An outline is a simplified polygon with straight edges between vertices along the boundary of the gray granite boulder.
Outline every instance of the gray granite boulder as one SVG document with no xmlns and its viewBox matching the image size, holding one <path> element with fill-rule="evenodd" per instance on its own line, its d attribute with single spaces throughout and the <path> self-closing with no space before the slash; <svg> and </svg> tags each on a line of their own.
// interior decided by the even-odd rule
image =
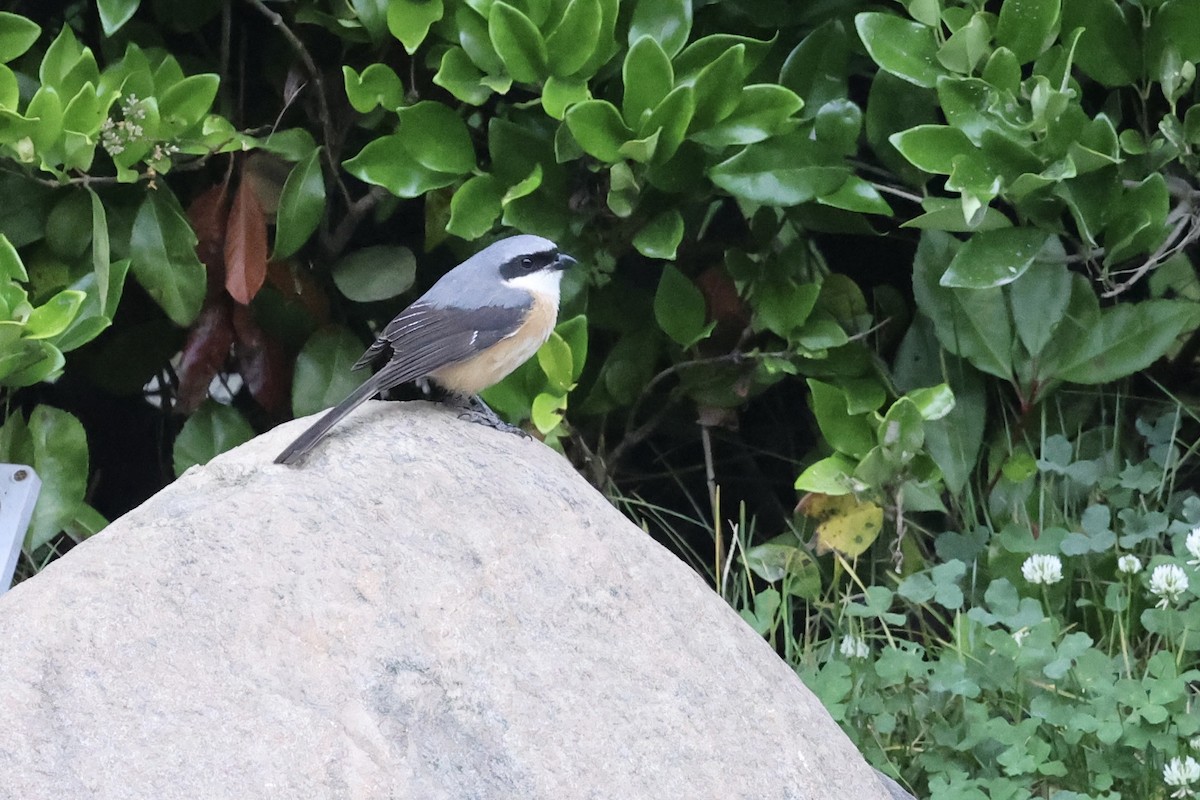
<svg viewBox="0 0 1200 800">
<path fill-rule="evenodd" d="M 856 750 L 787 666 L 691 571 L 619 514 L 556 454 L 539 443 L 469 424 L 432 405 L 369 402 L 297 467 L 275 466 L 270 460 L 306 423 L 287 424 L 195 470 L 0 600 L 0 797 L 35 798 L 378 798 L 535 800 L 665 798 L 884 800 L 890 796 Z"/>
</svg>

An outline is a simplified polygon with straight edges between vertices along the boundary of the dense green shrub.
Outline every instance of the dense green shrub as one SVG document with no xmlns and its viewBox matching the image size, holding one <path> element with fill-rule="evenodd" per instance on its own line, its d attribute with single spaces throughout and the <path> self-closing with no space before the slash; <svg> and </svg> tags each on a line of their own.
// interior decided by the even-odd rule
<svg viewBox="0 0 1200 800">
<path fill-rule="evenodd" d="M 181 471 L 286 418 L 332 405 L 362 378 L 347 370 L 374 329 L 480 242 L 512 229 L 550 236 L 585 265 L 568 276 L 559 331 L 531 362 L 485 396 L 507 418 L 526 421 L 653 534 L 667 539 L 799 668 L 873 760 L 931 797 L 1158 797 L 1187 788 L 1196 577 L 1186 537 L 1195 524 L 1193 386 L 1200 294 L 1188 249 L 1197 237 L 1195 61 L 1200 59 L 1198 0 L 1047 0 L 776 3 L 772 0 L 199 0 L 99 0 L 58 9 L 31 3 L 0 15 L 0 279 L 0 382 L 8 405 L 0 440 L 6 458 L 33 464 L 47 482 L 26 547 L 28 573 Z M 1177 566 L 1189 582 L 1162 609 L 1149 602 L 1155 566 Z M 1132 555 L 1147 567 L 1136 575 L 1116 565 Z"/>
</svg>

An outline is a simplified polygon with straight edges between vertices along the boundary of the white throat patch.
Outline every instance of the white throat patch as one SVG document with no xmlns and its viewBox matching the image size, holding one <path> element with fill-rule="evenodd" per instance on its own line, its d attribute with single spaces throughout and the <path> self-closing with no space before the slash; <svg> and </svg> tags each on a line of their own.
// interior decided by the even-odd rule
<svg viewBox="0 0 1200 800">
<path fill-rule="evenodd" d="M 553 299 L 557 305 L 563 271 L 558 269 L 543 269 L 536 272 L 511 278 L 504 282 L 509 286 L 522 289 Z"/>
</svg>

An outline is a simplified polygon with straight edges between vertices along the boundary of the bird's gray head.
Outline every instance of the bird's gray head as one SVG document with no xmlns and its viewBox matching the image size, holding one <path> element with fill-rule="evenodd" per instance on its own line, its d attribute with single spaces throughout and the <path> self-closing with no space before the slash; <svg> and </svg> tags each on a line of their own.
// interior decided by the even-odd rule
<svg viewBox="0 0 1200 800">
<path fill-rule="evenodd" d="M 577 262 L 571 256 L 561 253 L 555 243 L 542 237 L 531 235 L 516 235 L 497 241 L 472 256 L 437 282 L 425 296 L 427 300 L 442 305 L 461 305 L 466 297 L 481 305 L 510 305 L 523 302 L 530 292 L 557 299 L 563 270 Z"/>
</svg>

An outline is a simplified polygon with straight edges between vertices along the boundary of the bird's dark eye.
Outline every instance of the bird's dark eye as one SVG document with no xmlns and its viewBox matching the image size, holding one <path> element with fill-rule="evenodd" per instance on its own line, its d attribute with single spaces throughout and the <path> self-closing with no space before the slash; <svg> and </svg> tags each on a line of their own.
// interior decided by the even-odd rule
<svg viewBox="0 0 1200 800">
<path fill-rule="evenodd" d="M 524 257 L 521 262 L 523 267 L 530 270 L 533 266 L 533 260 L 529 257 Z"/>
</svg>

